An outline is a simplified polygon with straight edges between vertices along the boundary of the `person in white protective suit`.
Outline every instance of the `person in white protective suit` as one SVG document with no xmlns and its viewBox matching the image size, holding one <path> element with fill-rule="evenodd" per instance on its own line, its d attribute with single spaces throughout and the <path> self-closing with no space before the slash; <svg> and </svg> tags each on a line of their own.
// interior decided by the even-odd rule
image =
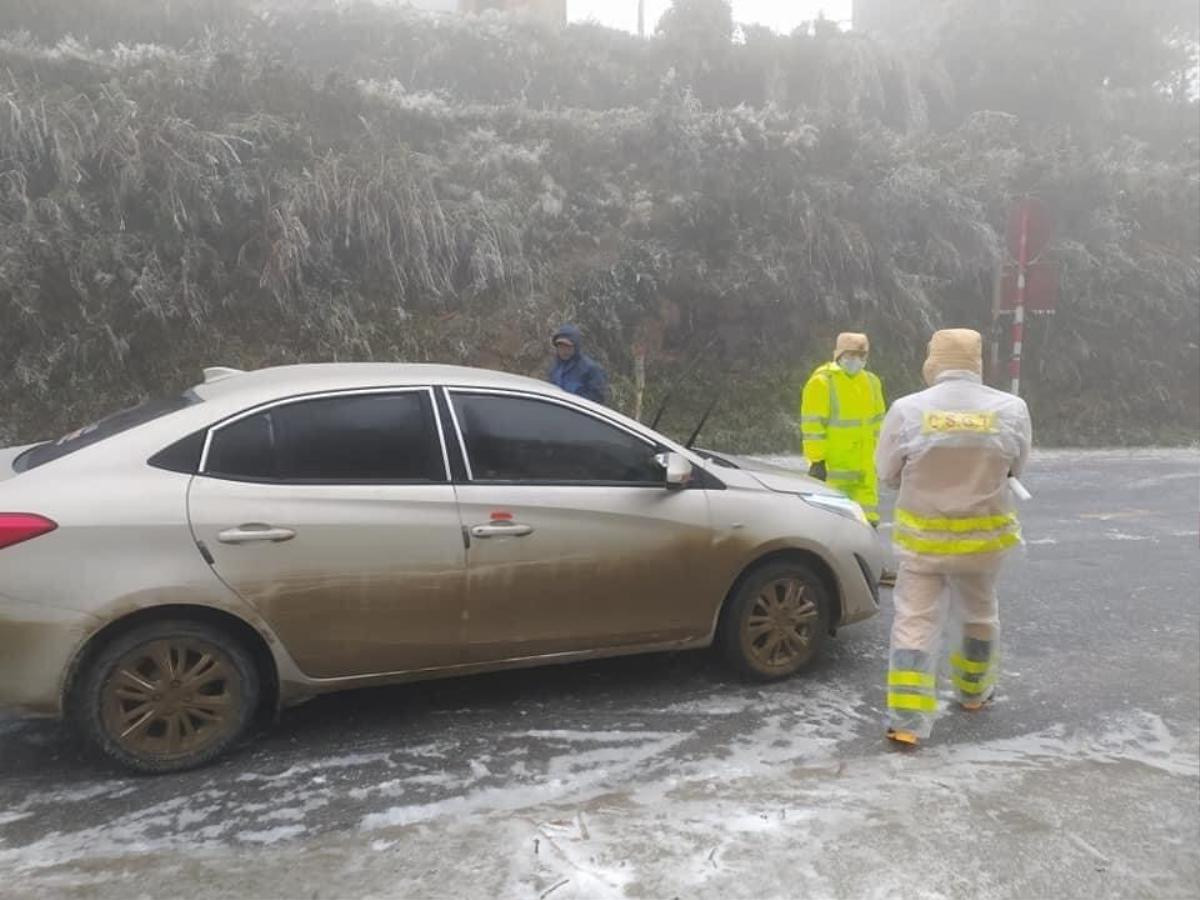
<svg viewBox="0 0 1200 900">
<path fill-rule="evenodd" d="M 991 699 L 995 689 L 999 619 L 996 583 L 1004 557 L 1022 540 L 1008 478 L 1020 476 L 1031 450 L 1031 423 L 1026 404 L 1019 397 L 982 385 L 982 339 L 978 331 L 950 328 L 933 334 L 923 374 L 929 389 L 897 400 L 885 418 L 875 458 L 879 480 L 898 491 L 892 533 L 899 565 L 893 597 L 895 614 L 891 636 L 887 685 L 888 739 L 910 746 L 929 737 L 937 707 L 936 683 L 940 641 L 952 611 L 962 621 L 962 633 L 954 635 L 950 664 L 960 706 L 978 711 Z"/>
</svg>

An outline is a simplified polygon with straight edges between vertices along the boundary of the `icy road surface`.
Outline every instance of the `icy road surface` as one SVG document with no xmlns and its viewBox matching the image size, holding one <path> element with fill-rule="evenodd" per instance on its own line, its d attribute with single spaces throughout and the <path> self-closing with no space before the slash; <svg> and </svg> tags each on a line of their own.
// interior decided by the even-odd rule
<svg viewBox="0 0 1200 900">
<path fill-rule="evenodd" d="M 876 620 L 843 631 L 817 671 L 784 684 L 761 687 L 732 682 L 706 654 L 656 656 L 386 689 L 325 698 L 287 713 L 280 725 L 217 766 L 181 776 L 150 779 L 121 778 L 85 759 L 52 723 L 0 719 L 0 891 L 4 897 L 224 897 L 579 898 L 1193 898 L 1200 883 L 1200 454 L 1167 452 L 1041 453 L 1025 482 L 1037 497 L 1023 509 L 1029 547 L 1004 582 L 1005 647 L 1000 701 L 979 716 L 946 711 L 931 743 L 915 754 L 892 753 L 881 742 L 882 677 L 890 603 Z"/>
</svg>

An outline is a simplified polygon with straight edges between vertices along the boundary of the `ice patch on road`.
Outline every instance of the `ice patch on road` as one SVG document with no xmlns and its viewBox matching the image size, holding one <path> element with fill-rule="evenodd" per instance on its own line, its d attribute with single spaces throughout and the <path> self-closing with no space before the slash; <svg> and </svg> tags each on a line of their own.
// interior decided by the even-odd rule
<svg viewBox="0 0 1200 900">
<path fill-rule="evenodd" d="M 1137 542 L 1148 541 L 1155 542 L 1157 539 L 1152 536 L 1127 533 L 1117 530 L 1111 529 L 1105 532 L 1104 537 L 1106 540 L 1119 541 L 1132 541 Z"/>
<path fill-rule="evenodd" d="M 1134 786 L 1134 779 L 1183 776 L 1195 791 L 1197 738 L 1172 735 L 1158 716 L 1141 713 L 1112 720 L 1097 734 L 1056 729 L 978 745 L 932 746 L 917 755 L 883 754 L 847 759 L 825 758 L 805 765 L 781 766 L 779 758 L 757 758 L 751 751 L 762 739 L 777 736 L 779 722 L 766 725 L 735 761 L 692 760 L 679 775 L 617 790 L 563 797 L 550 805 L 507 804 L 500 814 L 464 815 L 463 808 L 447 809 L 438 819 L 422 818 L 420 830 L 395 830 L 397 843 L 444 846 L 451 859 L 473 859 L 473 870 L 455 872 L 464 884 L 475 884 L 480 868 L 492 871 L 492 882 L 476 889 L 496 899 L 552 895 L 574 900 L 636 896 L 775 897 L 790 896 L 912 897 L 915 884 L 948 886 L 945 893 L 920 896 L 1038 896 L 1046 889 L 1036 873 L 1017 873 L 1012 882 L 990 881 L 972 870 L 979 860 L 972 847 L 1013 831 L 1025 840 L 1023 860 L 1051 882 L 1062 877 L 1063 858 L 1082 853 L 1089 868 L 1099 859 L 1112 866 L 1119 882 L 1162 895 L 1158 874 L 1135 871 L 1126 854 L 1120 826 L 1106 848 L 1076 807 L 1088 804 L 1086 785 L 1108 780 L 1095 766 L 1144 765 L 1148 776 L 1122 770 L 1110 777 Z M 964 816 L 971 816 L 974 842 L 961 843 Z M 470 848 L 491 847 L 490 856 L 472 856 Z M 395 888 L 420 890 L 416 881 Z M 1121 822 L 1116 809 L 1104 821 Z"/>
<path fill-rule="evenodd" d="M 1064 461 L 1077 465 L 1081 459 L 1093 462 L 1144 460 L 1160 460 L 1194 462 L 1200 461 L 1200 445 L 1190 447 L 1156 447 L 1081 449 L 1077 448 L 1034 448 L 1031 455 L 1032 460 Z"/>
<path fill-rule="evenodd" d="M 578 729 L 574 730 L 558 729 L 534 729 L 529 731 L 509 732 L 507 736 L 517 738 L 589 743 L 600 742 L 621 742 L 636 741 L 645 736 L 648 732 L 631 731 L 593 730 Z"/>
<path fill-rule="evenodd" d="M 237 782 L 274 781 L 292 779 L 298 776 L 328 769 L 366 766 L 381 763 L 390 764 L 390 753 L 358 753 L 327 757 L 300 765 L 294 765 L 283 771 L 276 773 L 248 772 L 238 776 Z"/>
<path fill-rule="evenodd" d="M 1170 473 L 1134 480 L 1126 483 L 1124 488 L 1141 490 L 1156 487 L 1169 482 L 1182 480 L 1193 481 L 1200 481 L 1200 473 L 1194 471 L 1186 472 Z"/>
<path fill-rule="evenodd" d="M 275 844 L 287 839 L 296 837 L 305 832 L 304 826 L 292 825 L 257 831 L 247 831 L 239 832 L 236 836 L 237 840 L 248 843 L 267 845 Z"/>
<path fill-rule="evenodd" d="M 365 831 L 434 820 L 447 815 L 460 816 L 499 810 L 513 810 L 556 799 L 564 794 L 593 789 L 606 783 L 619 784 L 621 779 L 636 777 L 638 769 L 649 761 L 668 752 L 690 735 L 676 733 L 641 732 L 620 735 L 616 745 L 583 751 L 573 747 L 570 752 L 551 757 L 545 777 L 536 781 L 521 781 L 498 787 L 482 788 L 431 803 L 399 806 L 365 816 L 360 825 Z"/>
<path fill-rule="evenodd" d="M 1102 763 L 1134 762 L 1173 776 L 1200 777 L 1200 756 L 1197 751 L 1200 736 L 1194 735 L 1186 741 L 1173 734 L 1160 716 L 1141 711 L 1128 715 L 1106 719 L 1106 728 L 1092 732 L 1082 730 L 1068 731 L 1060 727 L 1015 738 L 974 745 L 967 744 L 944 748 L 931 747 L 928 754 L 922 752 L 922 758 L 940 758 L 947 762 L 998 765 L 1038 766 L 1072 760 Z"/>
<path fill-rule="evenodd" d="M 116 857 L 145 852 L 151 849 L 189 844 L 196 848 L 214 844 L 210 839 L 224 833 L 227 827 L 201 836 L 194 828 L 195 823 L 217 816 L 222 810 L 220 801 L 225 795 L 218 791 L 202 791 L 191 796 L 175 798 L 143 808 L 100 825 L 74 831 L 50 833 L 38 840 L 20 847 L 7 848 L 0 845 L 0 871 L 19 873 L 58 866 L 91 857 Z M 39 796 L 37 807 L 61 804 L 63 797 L 77 792 L 47 792 Z M 196 818 L 201 809 L 205 814 Z"/>
</svg>

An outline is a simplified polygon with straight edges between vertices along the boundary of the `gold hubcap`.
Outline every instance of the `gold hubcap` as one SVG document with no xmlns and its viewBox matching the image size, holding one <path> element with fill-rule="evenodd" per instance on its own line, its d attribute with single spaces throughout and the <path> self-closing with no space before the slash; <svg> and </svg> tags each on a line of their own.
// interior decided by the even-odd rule
<svg viewBox="0 0 1200 900">
<path fill-rule="evenodd" d="M 807 585 L 799 578 L 783 578 L 769 583 L 762 589 L 752 605 L 743 628 L 743 644 L 749 655 L 761 666 L 772 669 L 785 668 L 807 658 L 812 653 L 813 631 L 818 626 L 819 612 L 815 602 L 810 598 Z"/>
<path fill-rule="evenodd" d="M 199 639 L 161 639 L 135 649 L 122 658 L 107 680 L 102 691 L 103 720 L 108 733 L 125 749 L 140 756 L 168 758 L 193 754 L 221 740 L 237 727 L 242 700 L 240 682 L 231 660 L 220 648 Z"/>
</svg>

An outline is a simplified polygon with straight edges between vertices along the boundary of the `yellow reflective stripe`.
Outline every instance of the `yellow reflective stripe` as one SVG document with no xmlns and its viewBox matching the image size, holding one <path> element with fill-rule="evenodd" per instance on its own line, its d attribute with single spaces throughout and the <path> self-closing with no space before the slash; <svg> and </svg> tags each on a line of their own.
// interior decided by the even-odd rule
<svg viewBox="0 0 1200 900">
<path fill-rule="evenodd" d="M 828 417 L 819 415 L 801 415 L 801 423 L 819 423 L 823 424 L 828 421 Z"/>
<path fill-rule="evenodd" d="M 974 674 L 985 674 L 993 665 L 992 661 L 985 662 L 970 660 L 964 657 L 959 653 L 953 653 L 951 656 L 951 662 L 954 667 L 965 673 Z"/>
<path fill-rule="evenodd" d="M 1018 525 L 1017 515 L 1013 513 L 984 517 L 945 518 L 931 518 L 921 517 L 902 509 L 896 509 L 895 514 L 895 522 L 915 530 L 951 532 L 990 531 Z"/>
<path fill-rule="evenodd" d="M 829 413 L 830 418 L 835 420 L 839 418 L 840 404 L 840 399 L 833 383 L 833 374 L 828 365 L 824 368 L 825 382 L 826 382 Z"/>
<path fill-rule="evenodd" d="M 951 680 L 963 693 L 977 695 L 985 693 L 995 682 L 995 678 L 990 678 L 977 682 L 969 681 L 957 675 L 953 675 Z"/>
<path fill-rule="evenodd" d="M 862 479 L 865 473 L 861 470 L 828 470 L 826 474 L 828 480 L 832 481 L 834 480 L 852 482 L 856 482 Z"/>
<path fill-rule="evenodd" d="M 937 701 L 935 697 L 921 695 L 889 692 L 887 696 L 888 707 L 893 709 L 914 710 L 922 712 L 937 712 Z"/>
<path fill-rule="evenodd" d="M 894 535 L 894 542 L 905 549 L 918 553 L 949 556 L 981 554 L 995 552 L 1009 548 L 1020 543 L 1021 538 L 1019 533 L 1011 533 L 994 538 L 978 539 L 929 539 L 916 537 L 899 530 Z"/>
<path fill-rule="evenodd" d="M 803 438 L 807 440 L 817 440 L 824 441 L 826 438 L 824 432 L 818 432 L 802 431 L 801 433 Z"/>
<path fill-rule="evenodd" d="M 975 411 L 926 411 L 923 415 L 922 434 L 939 433 L 995 433 L 999 430 L 996 425 L 998 416 L 995 412 Z"/>
<path fill-rule="evenodd" d="M 893 670 L 888 672 L 888 686 L 920 687 L 932 689 L 936 687 L 936 676 L 915 670 Z"/>
</svg>

